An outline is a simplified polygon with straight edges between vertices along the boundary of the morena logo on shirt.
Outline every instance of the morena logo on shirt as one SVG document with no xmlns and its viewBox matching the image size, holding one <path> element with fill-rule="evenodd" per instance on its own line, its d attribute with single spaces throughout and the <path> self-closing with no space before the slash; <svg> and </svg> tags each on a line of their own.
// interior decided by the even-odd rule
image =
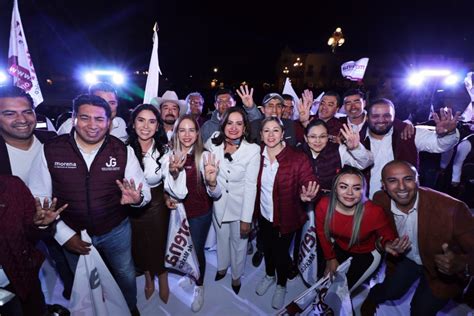
<svg viewBox="0 0 474 316">
<path fill-rule="evenodd" d="M 54 164 L 54 168 L 61 169 L 75 169 L 77 168 L 77 164 L 74 162 L 61 162 L 55 161 Z"/>
</svg>

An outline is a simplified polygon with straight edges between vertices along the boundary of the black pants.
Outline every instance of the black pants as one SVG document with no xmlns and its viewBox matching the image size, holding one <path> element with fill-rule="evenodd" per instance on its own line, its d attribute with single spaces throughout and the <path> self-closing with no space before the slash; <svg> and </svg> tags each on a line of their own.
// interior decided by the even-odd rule
<svg viewBox="0 0 474 316">
<path fill-rule="evenodd" d="M 274 276 L 276 271 L 278 285 L 285 287 L 287 282 L 290 259 L 289 253 L 290 245 L 295 233 L 281 234 L 278 229 L 273 227 L 273 224 L 261 216 L 259 218 L 259 227 L 263 243 L 263 249 L 264 253 L 266 274 L 269 276 Z"/>
<path fill-rule="evenodd" d="M 334 248 L 336 254 L 336 258 L 340 264 L 342 263 L 350 257 L 352 257 L 351 265 L 346 275 L 348 283 L 348 287 L 351 292 L 356 289 L 355 285 L 359 282 L 359 285 L 367 281 L 370 277 L 376 271 L 379 266 L 380 261 L 375 263 L 375 256 L 371 253 L 353 253 L 346 251 L 342 249 L 335 243 Z"/>
<path fill-rule="evenodd" d="M 370 292 L 368 298 L 378 305 L 388 300 L 396 300 L 405 295 L 416 280 L 420 280 L 410 305 L 411 309 L 411 315 L 433 315 L 433 316 L 447 304 L 449 300 L 445 300 L 437 298 L 434 296 L 425 277 L 423 270 L 423 266 L 417 264 L 411 260 L 404 257 L 397 265 L 393 274 L 387 276 L 383 282 L 373 287 Z"/>
</svg>

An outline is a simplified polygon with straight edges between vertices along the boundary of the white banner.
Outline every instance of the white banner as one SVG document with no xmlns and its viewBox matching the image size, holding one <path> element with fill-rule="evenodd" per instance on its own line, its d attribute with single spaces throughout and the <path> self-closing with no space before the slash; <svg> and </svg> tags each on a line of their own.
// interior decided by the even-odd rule
<svg viewBox="0 0 474 316">
<path fill-rule="evenodd" d="M 130 314 L 126 301 L 119 287 L 95 247 L 91 245 L 91 249 L 89 255 L 80 255 L 75 274 L 70 303 L 69 308 L 72 316 L 83 316 L 87 315 L 98 316 L 114 315 L 115 316 L 126 316 Z M 81 240 L 91 243 L 91 239 L 85 230 L 81 231 Z"/>
<path fill-rule="evenodd" d="M 309 218 L 303 227 L 300 247 L 298 257 L 298 268 L 304 280 L 307 284 L 312 284 L 316 283 L 317 279 L 317 245 L 315 222 L 314 209 L 307 212 Z"/>
<path fill-rule="evenodd" d="M 28 48 L 18 8 L 17 0 L 14 1 L 11 24 L 9 47 L 8 60 L 9 69 L 8 72 L 12 75 L 14 84 L 22 89 L 29 94 L 33 99 L 35 107 L 43 102 L 43 98 L 37 77 Z"/>
<path fill-rule="evenodd" d="M 151 99 L 152 99 L 158 96 L 159 80 L 159 75 L 162 75 L 159 65 L 158 46 L 157 23 L 154 27 L 153 42 L 153 46 L 151 58 L 148 73 L 144 95 L 144 99 L 143 103 L 146 104 L 150 103 Z"/>
<path fill-rule="evenodd" d="M 357 61 L 349 61 L 341 65 L 341 72 L 343 77 L 351 80 L 352 81 L 358 81 L 363 79 L 367 66 L 369 59 L 370 58 L 362 58 Z"/>
<path fill-rule="evenodd" d="M 298 107 L 299 99 L 295 91 L 292 86 L 290 79 L 287 76 L 283 89 L 282 94 L 287 94 L 292 96 L 294 100 L 294 103 L 293 120 L 297 120 L 299 117 L 299 112 Z"/>
<path fill-rule="evenodd" d="M 165 267 L 167 267 L 181 272 L 188 275 L 198 281 L 200 275 L 198 262 L 195 248 L 194 247 L 190 231 L 189 223 L 187 219 L 183 203 L 178 203 L 176 209 L 171 210 L 169 225 L 167 245 L 165 257 Z"/>
</svg>

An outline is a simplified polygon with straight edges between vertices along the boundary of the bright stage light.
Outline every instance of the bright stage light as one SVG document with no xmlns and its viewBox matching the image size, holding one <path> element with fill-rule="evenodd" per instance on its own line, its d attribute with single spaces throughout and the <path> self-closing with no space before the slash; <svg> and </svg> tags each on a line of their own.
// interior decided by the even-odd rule
<svg viewBox="0 0 474 316">
<path fill-rule="evenodd" d="M 93 84 L 100 82 L 100 81 L 111 82 L 116 85 L 123 85 L 125 82 L 125 75 L 117 71 L 111 70 L 95 70 L 88 72 L 84 75 L 84 79 L 86 83 L 90 85 Z"/>
<path fill-rule="evenodd" d="M 450 86 L 457 84 L 460 80 L 459 76 L 453 74 L 448 76 L 444 79 L 444 84 Z"/>
<path fill-rule="evenodd" d="M 414 73 L 409 76 L 408 81 L 409 85 L 414 86 L 416 87 L 421 86 L 424 81 L 424 76 L 419 73 Z"/>
<path fill-rule="evenodd" d="M 6 82 L 8 78 L 6 74 L 6 73 L 0 71 L 0 84 L 2 84 Z"/>
</svg>

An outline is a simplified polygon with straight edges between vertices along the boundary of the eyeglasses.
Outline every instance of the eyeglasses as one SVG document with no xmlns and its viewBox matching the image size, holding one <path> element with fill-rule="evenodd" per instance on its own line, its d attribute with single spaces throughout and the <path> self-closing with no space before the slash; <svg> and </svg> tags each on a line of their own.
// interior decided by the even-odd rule
<svg viewBox="0 0 474 316">
<path fill-rule="evenodd" d="M 203 103 L 204 102 L 193 100 L 189 102 L 191 105 L 202 105 Z"/>
<path fill-rule="evenodd" d="M 318 140 L 324 140 L 328 138 L 328 135 L 326 134 L 322 135 L 308 135 L 307 138 L 313 141 Z"/>
</svg>

